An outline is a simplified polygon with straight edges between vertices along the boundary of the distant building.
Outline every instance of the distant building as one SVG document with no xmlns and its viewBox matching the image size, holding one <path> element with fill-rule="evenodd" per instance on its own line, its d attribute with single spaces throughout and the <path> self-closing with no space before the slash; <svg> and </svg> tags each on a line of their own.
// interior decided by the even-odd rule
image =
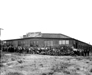
<svg viewBox="0 0 92 75">
<path fill-rule="evenodd" d="M 47 33 L 35 32 L 31 32 L 33 33 L 28 33 L 25 35 L 23 35 L 23 38 L 18 39 L 4 40 L 8 43 L 6 44 L 12 44 L 14 46 L 20 46 L 29 47 L 33 45 L 35 46 L 42 47 L 57 47 L 61 45 L 74 46 L 72 47 L 79 48 L 92 47 L 92 46 L 84 42 L 78 40 L 70 37 L 63 34 L 59 34 Z"/>
</svg>

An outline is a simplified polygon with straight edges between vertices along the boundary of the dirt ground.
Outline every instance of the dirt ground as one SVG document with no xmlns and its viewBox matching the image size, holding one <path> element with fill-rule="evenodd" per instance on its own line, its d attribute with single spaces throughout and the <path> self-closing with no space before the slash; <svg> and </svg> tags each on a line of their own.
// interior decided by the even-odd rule
<svg viewBox="0 0 92 75">
<path fill-rule="evenodd" d="M 92 56 L 88 57 L 76 56 L 55 56 L 43 55 L 39 55 L 25 54 L 11 53 L 13 54 L 9 53 L 3 53 L 1 54 L 0 69 L 0 74 L 3 75 L 92 75 Z"/>
</svg>

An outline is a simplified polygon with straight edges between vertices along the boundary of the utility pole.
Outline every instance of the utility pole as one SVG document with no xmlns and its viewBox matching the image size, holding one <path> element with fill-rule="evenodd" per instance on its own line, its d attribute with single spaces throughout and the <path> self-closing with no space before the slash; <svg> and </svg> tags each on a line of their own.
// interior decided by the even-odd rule
<svg viewBox="0 0 92 75">
<path fill-rule="evenodd" d="M 2 42 L 0 38 L 0 48 L 1 46 L 0 51 L 1 53 L 2 51 Z M 4 29 L 0 28 L 0 36 L 1 38 L 1 30 L 2 30 Z"/>
<path fill-rule="evenodd" d="M 2 30 L 4 29 L 0 28 L 0 38 L 1 36 L 1 30 Z"/>
</svg>

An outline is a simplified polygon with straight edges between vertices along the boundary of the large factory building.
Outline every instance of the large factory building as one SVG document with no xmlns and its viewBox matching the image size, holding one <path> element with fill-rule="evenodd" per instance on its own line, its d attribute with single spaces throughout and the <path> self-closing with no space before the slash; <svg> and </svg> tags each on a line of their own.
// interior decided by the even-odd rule
<svg viewBox="0 0 92 75">
<path fill-rule="evenodd" d="M 89 47 L 92 48 L 92 46 L 88 44 L 83 42 L 70 37 L 62 34 L 58 34 L 48 33 L 34 32 L 30 32 L 30 33 L 25 34 L 27 35 L 23 35 L 23 38 L 16 39 L 6 40 L 5 40 L 7 44 L 12 45 L 16 47 L 19 46 L 28 47 L 32 46 L 45 47 L 57 47 L 61 45 L 73 46 L 75 48 L 85 48 Z"/>
</svg>

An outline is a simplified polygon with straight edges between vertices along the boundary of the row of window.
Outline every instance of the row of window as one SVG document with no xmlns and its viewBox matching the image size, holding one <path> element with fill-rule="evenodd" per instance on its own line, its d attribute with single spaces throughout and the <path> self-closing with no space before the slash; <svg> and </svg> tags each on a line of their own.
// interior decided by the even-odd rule
<svg viewBox="0 0 92 75">
<path fill-rule="evenodd" d="M 59 45 L 63 45 L 67 44 L 68 45 L 69 44 L 69 40 L 59 40 Z M 53 46 L 54 45 L 53 41 L 45 41 L 45 46 Z"/>
<path fill-rule="evenodd" d="M 55 42 L 54 44 L 54 41 L 44 41 L 44 45 L 47 46 L 54 46 Z M 69 44 L 69 40 L 59 40 L 58 44 L 59 42 L 59 45 L 62 45 Z M 30 42 L 30 44 L 38 44 L 38 41 L 32 41 L 34 42 Z M 28 43 L 24 41 L 24 43 L 28 44 Z M 20 43 L 19 42 L 19 44 L 20 44 Z"/>
<path fill-rule="evenodd" d="M 53 46 L 53 41 L 45 41 L 45 46 Z"/>
<path fill-rule="evenodd" d="M 60 40 L 59 42 L 60 46 L 62 44 L 69 44 L 69 40 Z"/>
</svg>

